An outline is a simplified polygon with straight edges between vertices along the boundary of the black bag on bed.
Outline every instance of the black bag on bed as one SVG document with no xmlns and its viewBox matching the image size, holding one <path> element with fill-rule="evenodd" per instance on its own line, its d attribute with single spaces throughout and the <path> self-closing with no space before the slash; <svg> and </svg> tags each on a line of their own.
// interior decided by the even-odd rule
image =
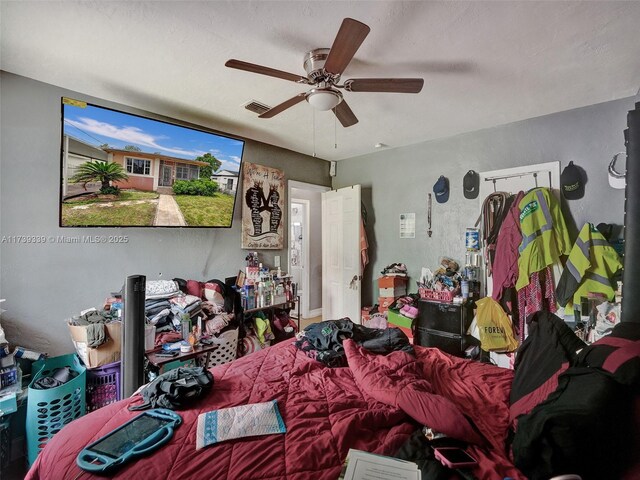
<svg viewBox="0 0 640 480">
<path fill-rule="evenodd" d="M 531 480 L 547 479 L 555 475 L 567 473 L 579 474 L 585 480 L 594 480 L 622 478 L 623 472 L 637 461 L 634 454 L 639 448 L 638 422 L 634 409 L 640 400 L 640 324 L 629 322 L 618 324 L 610 335 L 585 348 L 579 353 L 576 366 L 568 368 L 558 379 L 558 387 L 546 400 L 535 407 L 529 414 L 518 417 L 518 428 L 513 440 L 512 447 L 515 464 Z"/>
<path fill-rule="evenodd" d="M 143 399 L 143 403 L 139 405 L 131 405 L 127 408 L 132 411 L 143 410 L 149 408 L 164 408 L 175 410 L 183 408 L 185 403 L 198 398 L 208 392 L 213 385 L 214 381 L 212 374 L 207 370 L 202 367 L 180 367 L 160 375 L 141 390 L 140 394 Z"/>
</svg>

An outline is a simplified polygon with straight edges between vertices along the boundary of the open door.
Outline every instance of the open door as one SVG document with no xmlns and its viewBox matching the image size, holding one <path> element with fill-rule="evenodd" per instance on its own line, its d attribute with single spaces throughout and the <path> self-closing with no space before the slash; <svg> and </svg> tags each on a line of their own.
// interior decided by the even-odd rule
<svg viewBox="0 0 640 480">
<path fill-rule="evenodd" d="M 323 312 L 323 320 L 332 320 L 348 317 L 356 323 L 360 323 L 361 315 L 361 290 L 360 286 L 362 278 L 359 241 L 361 193 L 360 184 L 322 193 L 322 258 L 323 283 L 322 290 Z"/>
</svg>

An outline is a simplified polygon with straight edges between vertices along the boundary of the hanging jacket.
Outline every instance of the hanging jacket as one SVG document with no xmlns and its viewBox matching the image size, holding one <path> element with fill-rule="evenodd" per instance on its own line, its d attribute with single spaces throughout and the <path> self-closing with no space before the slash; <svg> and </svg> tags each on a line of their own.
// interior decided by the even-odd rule
<svg viewBox="0 0 640 480">
<path fill-rule="evenodd" d="M 532 273 L 537 272 L 557 262 L 560 256 L 569 254 L 571 246 L 569 235 L 558 201 L 548 188 L 534 188 L 526 194 L 519 204 L 519 217 L 522 234 L 522 240 L 519 247 L 520 256 L 518 260 L 519 274 L 515 289 L 519 290 L 529 284 L 529 278 Z"/>
<path fill-rule="evenodd" d="M 496 301 L 500 300 L 503 294 L 506 289 L 515 285 L 518 277 L 518 248 L 522 238 L 519 219 L 519 203 L 524 196 L 524 192 L 519 192 L 513 201 L 503 221 L 497 236 L 496 247 L 492 270 L 493 278 L 493 287 L 492 296 Z"/>
<path fill-rule="evenodd" d="M 518 417 L 517 429 L 512 441 L 512 450 L 515 465 L 531 480 L 547 480 L 552 477 L 570 472 L 578 475 L 585 480 L 620 479 L 637 479 L 639 470 L 640 425 L 637 421 L 637 406 L 640 400 L 640 324 L 633 322 L 623 322 L 615 326 L 611 334 L 580 350 L 577 356 L 571 355 L 572 365 L 557 377 L 557 388 L 528 413 Z M 529 371 L 535 371 L 535 364 Z"/>
<path fill-rule="evenodd" d="M 587 297 L 588 293 L 593 292 L 601 293 L 607 296 L 608 300 L 613 300 L 615 291 L 611 284 L 611 279 L 622 266 L 618 254 L 599 231 L 591 223 L 585 223 L 571 251 L 556 291 L 558 302 L 561 306 L 566 306 L 572 299 L 574 304 L 579 305 L 581 297 Z"/>
</svg>

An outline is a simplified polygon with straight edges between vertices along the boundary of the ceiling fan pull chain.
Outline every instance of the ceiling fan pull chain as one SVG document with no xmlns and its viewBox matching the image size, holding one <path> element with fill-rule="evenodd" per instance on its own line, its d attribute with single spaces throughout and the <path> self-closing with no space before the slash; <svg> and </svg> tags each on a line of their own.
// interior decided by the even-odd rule
<svg viewBox="0 0 640 480">
<path fill-rule="evenodd" d="M 334 108 L 334 149 L 337 149 L 337 118 L 335 115 L 335 106 Z"/>
</svg>

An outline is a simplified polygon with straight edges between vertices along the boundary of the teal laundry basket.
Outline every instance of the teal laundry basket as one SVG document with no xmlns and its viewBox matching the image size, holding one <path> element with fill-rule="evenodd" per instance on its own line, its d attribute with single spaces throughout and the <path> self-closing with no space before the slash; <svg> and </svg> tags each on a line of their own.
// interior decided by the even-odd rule
<svg viewBox="0 0 640 480">
<path fill-rule="evenodd" d="M 29 465 L 33 464 L 39 453 L 53 436 L 67 424 L 86 413 L 86 370 L 75 353 L 35 362 L 33 366 L 33 379 L 29 385 L 26 423 L 27 451 Z M 40 378 L 51 375 L 54 369 L 68 366 L 79 374 L 60 386 L 43 390 L 33 388 L 34 383 Z"/>
</svg>

